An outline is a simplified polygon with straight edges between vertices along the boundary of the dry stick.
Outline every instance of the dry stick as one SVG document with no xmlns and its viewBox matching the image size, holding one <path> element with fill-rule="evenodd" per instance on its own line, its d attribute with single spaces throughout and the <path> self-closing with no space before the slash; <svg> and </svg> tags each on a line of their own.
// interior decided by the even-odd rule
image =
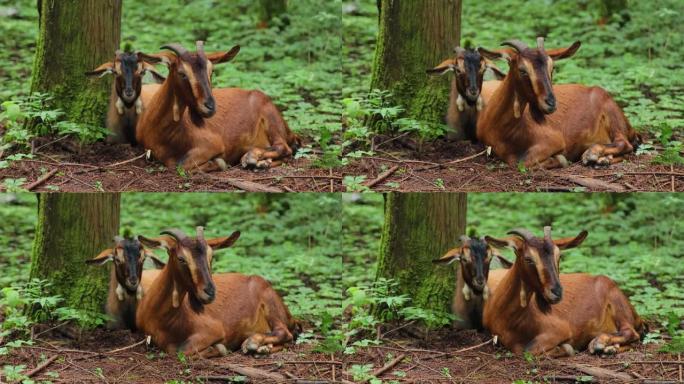
<svg viewBox="0 0 684 384">
<path fill-rule="evenodd" d="M 442 357 L 448 357 L 461 353 L 473 350 L 481 347 L 493 342 L 493 338 L 482 343 L 455 351 L 451 352 L 445 352 L 441 355 L 429 356 L 425 358 L 421 359 L 424 360 L 429 360 Z"/>
<path fill-rule="evenodd" d="M 633 379 L 629 374 L 616 372 L 605 368 L 591 366 L 587 365 L 567 363 L 562 365 L 574 368 L 579 371 L 593 376 L 605 379 L 616 379 L 626 381 Z"/>
<path fill-rule="evenodd" d="M 318 179 L 316 178 L 323 179 L 342 180 L 343 178 L 339 176 L 317 175 L 278 175 L 276 176 L 260 177 L 249 180 L 256 181 L 287 178 L 302 179 Z"/>
<path fill-rule="evenodd" d="M 144 343 L 146 340 L 146 338 L 144 338 L 144 339 L 131 345 L 124 347 L 105 352 L 105 354 L 112 354 L 127 350 L 135 347 L 139 345 Z"/>
<path fill-rule="evenodd" d="M 390 168 L 376 177 L 375 179 L 371 181 L 366 184 L 366 187 L 371 188 L 385 180 L 398 170 L 401 167 L 397 165 Z"/>
<path fill-rule="evenodd" d="M 147 154 L 145 153 L 143 153 L 143 154 L 127 160 L 119 162 L 104 166 L 103 168 L 111 168 L 122 165 L 130 163 L 142 158 Z"/>
<path fill-rule="evenodd" d="M 45 174 L 39 178 L 34 182 L 30 184 L 26 187 L 26 190 L 30 191 L 44 183 L 58 172 L 58 168 L 56 168 Z"/>
<path fill-rule="evenodd" d="M 671 192 L 675 192 L 675 179 L 674 175 L 671 175 Z M 672 164 L 671 163 L 670 169 L 672 174 L 674 172 L 674 168 Z M 681 382 L 681 377 L 680 380 Z"/>
<path fill-rule="evenodd" d="M 467 161 L 478 157 L 482 155 L 487 153 L 487 149 L 473 155 L 465 157 L 460 159 L 454 160 L 448 162 L 435 165 L 428 167 L 420 168 L 413 170 L 416 171 L 420 171 L 433 169 L 443 167 L 445 166 Z"/>
<path fill-rule="evenodd" d="M 31 339 L 35 339 L 39 337 L 41 335 L 58 328 L 63 326 L 69 323 L 69 321 L 66 321 L 62 323 L 43 331 L 39 332 L 39 333 L 34 335 Z"/>
<path fill-rule="evenodd" d="M 254 378 L 261 379 L 281 380 L 285 380 L 285 376 L 278 374 L 274 373 L 270 373 L 266 371 L 259 369 L 250 367 L 242 366 L 236 364 L 226 363 L 222 363 L 221 366 L 226 368 L 237 373 Z"/>
<path fill-rule="evenodd" d="M 401 354 L 380 368 L 376 369 L 370 374 L 375 377 L 378 377 L 395 366 L 400 362 L 406 357 L 406 354 Z"/>
<path fill-rule="evenodd" d="M 679 380 L 680 382 L 684 381 L 683 378 L 683 369 L 682 365 L 679 365 L 678 369 L 679 371 Z M 681 361 L 681 353 L 678 353 L 678 360 Z"/>
<path fill-rule="evenodd" d="M 407 163 L 424 164 L 428 164 L 434 166 L 440 166 L 440 164 L 432 162 L 416 160 L 400 159 L 390 159 L 378 157 L 368 156 L 363 158 L 368 159 L 370 159 L 395 163 L 405 164 Z"/>
<path fill-rule="evenodd" d="M 236 179 L 230 178 L 222 178 L 215 176 L 211 175 L 210 177 L 214 179 L 228 184 L 241 190 L 249 192 L 259 192 L 280 193 L 284 191 L 280 188 L 272 187 L 250 181 Z"/>
<path fill-rule="evenodd" d="M 46 360 L 42 363 L 37 366 L 32 370 L 25 374 L 25 376 L 29 378 L 35 375 L 40 372 L 48 366 L 57 359 L 59 355 L 53 355 L 53 356 Z"/>
<path fill-rule="evenodd" d="M 618 184 L 610 183 L 602 181 L 597 179 L 585 177 L 571 175 L 569 176 L 565 176 L 566 179 L 576 184 L 590 188 L 595 189 L 603 189 L 611 191 L 620 192 L 624 192 L 625 190 L 623 186 Z"/>
</svg>

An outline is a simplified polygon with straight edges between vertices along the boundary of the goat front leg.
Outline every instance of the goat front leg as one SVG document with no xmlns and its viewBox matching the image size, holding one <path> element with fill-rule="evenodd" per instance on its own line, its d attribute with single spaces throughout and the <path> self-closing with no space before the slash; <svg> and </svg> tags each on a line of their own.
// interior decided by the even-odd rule
<svg viewBox="0 0 684 384">
<path fill-rule="evenodd" d="M 223 153 L 223 150 L 205 148 L 201 147 L 196 147 L 187 152 L 185 156 L 177 164 L 182 166 L 184 170 L 190 170 L 197 169 L 203 172 L 210 172 L 222 170 L 227 170 L 227 163 L 220 157 Z"/>
<path fill-rule="evenodd" d="M 203 326 L 202 331 L 193 334 L 181 344 L 178 349 L 187 356 L 191 357 L 198 356 L 203 358 L 207 358 L 227 355 L 228 352 L 224 344 L 225 333 L 223 331 L 222 325 L 219 323 L 210 323 Z"/>
<path fill-rule="evenodd" d="M 639 340 L 639 335 L 630 323 L 625 323 L 616 334 L 612 334 L 602 333 L 595 337 L 588 345 L 588 351 L 592 354 L 610 355 L 618 353 L 621 349 L 621 345 L 628 344 Z"/>
<path fill-rule="evenodd" d="M 567 324 L 558 323 L 553 326 L 549 325 L 550 331 L 539 334 L 525 346 L 524 350 L 536 356 L 545 355 L 552 357 L 561 357 L 574 355 L 574 349 L 569 342 L 572 336 L 572 332 Z"/>
<path fill-rule="evenodd" d="M 258 354 L 268 354 L 276 352 L 282 349 L 284 344 L 293 340 L 293 337 L 285 324 L 281 322 L 277 322 L 269 334 L 256 333 L 247 338 L 242 344 L 241 349 L 244 354 L 249 354 L 253 353 Z"/>
</svg>

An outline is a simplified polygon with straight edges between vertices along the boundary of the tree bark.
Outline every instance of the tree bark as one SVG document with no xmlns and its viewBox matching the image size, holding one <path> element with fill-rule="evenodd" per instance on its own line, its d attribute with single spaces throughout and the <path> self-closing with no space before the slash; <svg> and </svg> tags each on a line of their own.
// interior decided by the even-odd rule
<svg viewBox="0 0 684 384">
<path fill-rule="evenodd" d="M 61 295 L 68 306 L 98 313 L 102 313 L 107 297 L 109 268 L 94 268 L 86 265 L 85 260 L 90 259 L 106 248 L 111 247 L 114 236 L 118 234 L 120 210 L 120 194 L 44 194 L 38 195 L 38 216 L 32 253 L 30 277 L 48 280 L 51 284 L 48 290 L 49 295 Z"/>
<path fill-rule="evenodd" d="M 83 74 L 112 59 L 119 46 L 122 0 L 41 0 L 36 3 L 39 8 L 39 31 L 33 68 L 31 92 L 47 92 L 53 97 L 51 107 L 60 108 L 66 115 L 66 119 L 83 124 L 104 125 L 111 87 L 109 81 L 91 81 Z"/>
<path fill-rule="evenodd" d="M 385 205 L 385 222 L 382 235 L 381 246 L 376 278 L 382 277 L 395 280 L 399 285 L 400 294 L 406 294 L 412 298 L 412 305 L 423 308 L 448 312 L 453 297 L 455 282 L 454 269 L 435 266 L 431 261 L 438 258 L 449 249 L 457 245 L 459 237 L 465 233 L 466 217 L 466 193 L 391 193 L 386 196 Z"/>
<path fill-rule="evenodd" d="M 428 77 L 425 70 L 433 67 L 453 55 L 453 50 L 460 42 L 461 8 L 462 0 L 380 0 L 380 25 L 373 66 L 371 89 L 389 90 L 393 95 L 392 102 L 405 108 L 407 116 L 414 119 L 435 123 L 442 123 L 448 107 L 449 83 L 447 76 L 434 78 Z"/>
</svg>

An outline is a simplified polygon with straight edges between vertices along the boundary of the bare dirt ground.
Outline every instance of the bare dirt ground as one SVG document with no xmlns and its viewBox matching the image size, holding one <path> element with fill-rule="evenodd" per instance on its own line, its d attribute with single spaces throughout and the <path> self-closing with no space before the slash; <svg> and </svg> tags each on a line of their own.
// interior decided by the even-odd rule
<svg viewBox="0 0 684 384">
<path fill-rule="evenodd" d="M 173 192 L 196 191 L 228 191 L 237 190 L 271 192 L 335 192 L 366 188 L 377 191 L 465 191 L 469 192 L 538 191 L 604 191 L 625 192 L 648 191 L 684 191 L 684 166 L 654 165 L 650 155 L 629 155 L 626 161 L 607 168 L 595 169 L 574 164 L 567 168 L 555 170 L 524 170 L 512 169 L 493 157 L 488 157 L 481 145 L 440 140 L 425 144 L 420 148 L 411 140 L 377 137 L 376 155 L 352 161 L 349 165 L 332 169 L 317 168 L 307 159 L 292 160 L 285 165 L 264 171 L 250 171 L 235 167 L 223 172 L 206 173 L 194 172 L 184 175 L 167 169 L 159 163 L 145 158 L 143 150 L 124 145 L 98 143 L 80 148 L 76 145 L 65 140 L 50 144 L 55 138 L 43 138 L 49 144 L 37 151 L 33 158 L 12 162 L 9 168 L 0 170 L 0 179 L 25 179 L 22 188 L 34 191 L 91 192 L 106 191 L 163 191 Z M 345 176 L 366 177 L 352 185 L 342 183 Z"/>
<path fill-rule="evenodd" d="M 385 338 L 383 345 L 360 349 L 353 355 L 332 355 L 313 352 L 309 344 L 296 345 L 270 356 L 257 358 L 234 353 L 222 358 L 187 360 L 161 354 L 156 348 L 145 346 L 143 335 L 122 331 L 109 331 L 102 329 L 77 335 L 63 330 L 54 330 L 40 336 L 33 345 L 14 350 L 11 355 L 2 357 L 0 364 L 25 365 L 24 373 L 36 381 L 49 380 L 54 383 L 165 383 L 173 380 L 189 382 L 230 382 L 237 381 L 259 383 L 346 383 L 363 381 L 353 377 L 353 365 L 371 365 L 373 374 L 382 380 L 415 383 L 511 383 L 515 381 L 561 383 L 571 382 L 630 383 L 681 383 L 684 363 L 680 356 L 658 353 L 656 345 L 637 345 L 633 349 L 614 356 L 596 357 L 583 352 L 571 358 L 527 360 L 522 357 L 510 355 L 504 348 L 492 346 L 490 336 L 472 331 L 441 331 L 432 333 L 428 341 L 406 328 L 389 338 Z"/>
</svg>

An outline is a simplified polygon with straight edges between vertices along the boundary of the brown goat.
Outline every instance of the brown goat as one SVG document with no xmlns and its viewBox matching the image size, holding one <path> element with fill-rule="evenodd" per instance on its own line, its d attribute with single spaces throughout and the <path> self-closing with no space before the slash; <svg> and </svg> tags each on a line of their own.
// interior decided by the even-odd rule
<svg viewBox="0 0 684 384">
<path fill-rule="evenodd" d="M 104 63 L 92 71 L 85 74 L 89 76 L 96 76 L 100 77 L 113 73 L 115 77 L 112 87 L 106 123 L 107 128 L 114 134 L 107 138 L 107 142 L 136 144 L 136 128 L 137 122 L 144 109 L 143 93 L 152 94 L 159 88 L 154 85 L 142 85 L 142 79 L 148 71 L 156 82 L 161 83 L 165 80 L 164 76 L 158 73 L 152 65 L 143 61 L 141 52 L 132 53 L 116 51 L 114 61 Z"/>
<path fill-rule="evenodd" d="M 301 143 L 299 138 L 293 134 L 275 105 L 265 93 L 235 88 L 211 89 L 211 79 L 213 65 L 230 61 L 238 54 L 240 47 L 236 46 L 227 52 L 205 54 L 202 41 L 197 41 L 197 53 L 191 53 L 178 44 L 169 44 L 162 47 L 173 52 L 145 56 L 145 60 L 151 63 L 159 63 L 167 65 L 169 69 L 168 77 L 150 103 L 150 107 L 140 120 L 136 139 L 159 160 L 171 169 L 181 165 L 184 169 L 198 168 L 204 171 L 211 171 L 228 168 L 226 163 L 233 165 L 240 163 L 244 168 L 266 168 L 277 165 L 284 159 L 292 155 Z"/>
<path fill-rule="evenodd" d="M 506 58 L 509 64 L 509 72 L 490 100 L 491 107 L 482 112 L 477 125 L 477 139 L 491 147 L 496 155 L 514 167 L 521 161 L 526 167 L 554 168 L 568 165 L 568 161 L 575 162 L 581 158 L 584 165 L 608 165 L 622 160 L 622 156 L 633 151 L 633 146 L 638 143 L 639 137 L 631 127 L 620 108 L 606 91 L 599 87 L 588 87 L 576 84 L 551 85 L 555 61 L 573 56 L 580 46 L 579 40 L 566 49 L 545 50 L 543 40 L 540 36 L 536 49 L 529 48 L 522 42 L 514 40 L 503 43 L 514 48 L 506 53 L 494 52 L 479 48 L 480 53 L 489 59 Z"/>
<path fill-rule="evenodd" d="M 226 348 L 233 350 L 241 347 L 243 353 L 270 353 L 279 350 L 299 332 L 299 324 L 294 320 L 280 297 L 266 280 L 258 276 L 248 276 L 237 273 L 211 274 L 211 264 L 213 257 L 213 250 L 229 247 L 238 239 L 240 232 L 234 232 L 231 236 L 204 240 L 203 227 L 197 227 L 197 238 L 190 238 L 178 229 L 163 231 L 164 236 L 154 239 L 139 236 L 140 241 L 148 247 L 165 248 L 169 255 L 168 263 L 148 291 L 139 305 L 136 321 L 139 328 L 152 337 L 155 344 L 169 353 L 179 351 L 189 355 L 208 357 L 227 354 Z"/>
<path fill-rule="evenodd" d="M 527 230 L 519 229 L 510 231 L 511 237 L 500 239 L 486 237 L 488 243 L 499 247 L 508 246 L 514 249 L 516 257 L 513 267 L 501 278 L 490 299 L 485 304 L 483 319 L 485 327 L 508 348 L 517 354 L 527 351 L 535 355 L 547 354 L 554 357 L 574 355 L 575 350 L 582 350 L 588 346 L 590 353 L 610 354 L 617 353 L 621 346 L 639 340 L 639 332 L 645 328 L 643 323 L 627 298 L 609 277 L 577 273 L 559 275 L 560 250 L 578 247 L 588 235 L 586 230 L 575 237 L 551 240 L 551 227 L 544 227 L 544 238 L 537 238 Z"/>
<path fill-rule="evenodd" d="M 454 76 L 451 84 L 449 106 L 446 118 L 447 124 L 451 130 L 448 138 L 458 140 L 465 138 L 471 141 L 476 141 L 476 135 L 477 117 L 484 107 L 486 103 L 500 83 L 500 81 L 494 80 L 483 82 L 485 71 L 489 68 L 498 80 L 506 76 L 490 61 L 482 56 L 477 50 L 467 49 L 457 46 L 454 50 L 455 58 L 445 60 L 436 67 L 426 71 L 429 75 L 440 76 L 454 71 Z"/>
<path fill-rule="evenodd" d="M 494 249 L 487 244 L 484 238 L 480 239 L 461 236 L 461 246 L 450 250 L 439 259 L 433 260 L 433 263 L 443 263 L 450 264 L 457 260 L 460 266 L 457 275 L 456 288 L 452 304 L 452 311 L 457 317 L 454 323 L 454 329 L 483 329 L 482 318 L 484 303 L 490 297 L 490 286 L 488 282 L 489 268 L 494 255 L 506 269 L 512 265 Z"/>
<path fill-rule="evenodd" d="M 144 293 L 159 274 L 160 270 L 150 270 L 143 272 L 143 263 L 148 256 L 153 262 L 156 268 L 160 269 L 164 267 L 164 263 L 148 250 L 143 247 L 137 239 L 118 236 L 114 237 L 114 247 L 106 249 L 92 259 L 86 261 L 86 264 L 95 265 L 103 265 L 110 261 L 114 262 L 110 274 L 108 297 L 105 310 L 112 320 L 107 324 L 109 329 L 119 329 L 126 328 L 135 331 L 136 327 L 135 321 L 138 302 L 142 299 Z"/>
</svg>

